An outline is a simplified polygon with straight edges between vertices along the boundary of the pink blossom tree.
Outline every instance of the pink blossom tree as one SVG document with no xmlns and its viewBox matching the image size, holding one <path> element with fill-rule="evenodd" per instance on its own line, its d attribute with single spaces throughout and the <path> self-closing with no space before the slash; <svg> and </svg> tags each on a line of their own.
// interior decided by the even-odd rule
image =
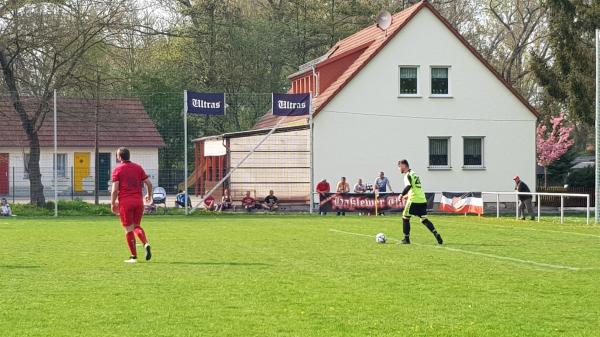
<svg viewBox="0 0 600 337">
<path fill-rule="evenodd" d="M 537 150 L 537 163 L 544 168 L 544 184 L 547 188 L 547 168 L 558 159 L 567 152 L 570 147 L 574 144 L 574 140 L 569 137 L 574 128 L 566 120 L 565 114 L 562 111 L 558 117 L 551 117 L 551 129 L 549 130 L 545 124 L 538 125 L 537 130 L 536 144 Z"/>
</svg>

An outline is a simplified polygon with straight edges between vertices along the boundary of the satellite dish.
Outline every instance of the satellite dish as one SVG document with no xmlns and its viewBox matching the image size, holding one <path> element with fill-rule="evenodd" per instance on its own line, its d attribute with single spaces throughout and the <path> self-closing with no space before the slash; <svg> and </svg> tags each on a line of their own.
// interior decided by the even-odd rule
<svg viewBox="0 0 600 337">
<path fill-rule="evenodd" d="M 377 16 L 376 22 L 378 27 L 383 30 L 386 30 L 391 26 L 392 22 L 392 16 L 388 11 L 384 10 L 382 10 Z"/>
</svg>

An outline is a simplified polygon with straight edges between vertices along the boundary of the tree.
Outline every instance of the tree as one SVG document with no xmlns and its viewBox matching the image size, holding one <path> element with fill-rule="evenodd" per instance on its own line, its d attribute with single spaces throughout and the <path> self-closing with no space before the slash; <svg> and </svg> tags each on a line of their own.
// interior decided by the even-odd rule
<svg viewBox="0 0 600 337">
<path fill-rule="evenodd" d="M 487 26 L 488 34 L 495 34 L 484 54 L 495 64 L 500 73 L 505 79 L 528 97 L 531 96 L 536 87 L 535 82 L 531 80 L 531 72 L 527 64 L 532 50 L 536 50 L 540 55 L 545 56 L 548 47 L 543 44 L 547 36 L 545 26 L 546 11 L 544 0 L 530 0 L 508 1 L 490 0 L 487 9 L 494 20 Z"/>
<path fill-rule="evenodd" d="M 548 0 L 546 5 L 548 14 L 549 35 L 548 42 L 549 51 L 548 55 L 543 55 L 538 52 L 534 53 L 534 57 L 531 66 L 539 83 L 547 93 L 565 108 L 571 120 L 581 122 L 592 126 L 594 119 L 594 72 L 594 29 L 600 26 L 600 1 L 574 0 Z"/>
<path fill-rule="evenodd" d="M 545 123 L 541 123 L 537 128 L 537 137 L 536 141 L 537 153 L 537 161 L 540 166 L 544 167 L 544 175 L 545 180 L 544 184 L 547 188 L 547 171 L 548 167 L 567 152 L 574 142 L 570 137 L 573 126 L 567 124 L 564 113 L 561 113 L 559 116 L 551 118 L 550 123 L 551 128 L 550 131 Z"/>
<path fill-rule="evenodd" d="M 88 52 L 99 45 L 107 43 L 124 30 L 123 20 L 131 5 L 128 0 L 107 0 L 102 2 L 70 0 L 39 1 L 29 0 L 13 0 L 0 4 L 0 69 L 2 73 L 1 81 L 7 91 L 13 106 L 20 119 L 23 130 L 27 136 L 29 151 L 29 159 L 28 163 L 30 187 L 30 202 L 39 206 L 45 205 L 44 188 L 41 181 L 40 158 L 40 145 L 38 133 L 50 109 L 50 102 L 53 90 L 60 90 L 76 84 L 75 72 L 84 66 L 83 60 Z"/>
</svg>

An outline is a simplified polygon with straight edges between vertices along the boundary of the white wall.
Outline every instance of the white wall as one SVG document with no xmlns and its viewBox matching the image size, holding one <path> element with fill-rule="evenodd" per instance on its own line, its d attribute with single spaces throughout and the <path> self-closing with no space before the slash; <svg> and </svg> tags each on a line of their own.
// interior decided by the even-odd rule
<svg viewBox="0 0 600 337">
<path fill-rule="evenodd" d="M 315 180 L 326 178 L 335 185 L 341 175 L 348 177 L 352 185 L 360 177 L 372 184 L 379 171 L 385 171 L 395 191 L 400 191 L 404 185 L 397 169 L 397 160 L 407 158 L 413 169 L 422 176 L 425 191 L 508 191 L 513 189 L 512 177 L 519 174 L 534 190 L 535 186 L 535 117 L 426 7 L 315 117 Z M 428 169 L 428 136 L 451 136 L 451 171 L 434 171 Z M 463 136 L 485 136 L 484 158 L 485 170 L 469 171 L 463 169 Z M 419 82 L 422 98 L 399 98 L 399 65 L 420 65 Z M 451 98 L 430 98 L 430 66 L 451 66 L 450 78 Z"/>
<path fill-rule="evenodd" d="M 0 147 L 0 153 L 9 153 L 9 179 L 10 193 L 12 193 L 13 180 L 16 194 L 21 194 L 29 189 L 29 179 L 24 179 L 25 175 L 23 154 L 29 152 L 29 148 L 6 148 Z M 57 153 L 63 153 L 67 155 L 67 168 L 66 177 L 58 177 L 58 190 L 62 193 L 70 193 L 71 187 L 71 169 L 74 164 L 74 156 L 75 152 L 90 152 L 90 177 L 84 181 L 84 189 L 88 192 L 93 192 L 93 175 L 95 168 L 95 164 L 93 154 L 93 148 L 59 148 Z M 132 161 L 138 163 L 144 167 L 152 182 L 156 187 L 158 184 L 158 148 L 130 148 Z M 45 191 L 52 191 L 53 183 L 53 148 L 41 148 L 40 159 L 40 167 L 42 175 L 42 181 L 45 187 Z M 111 153 L 111 171 L 117 166 L 115 155 L 116 149 L 112 148 L 100 148 L 99 153 Z"/>
</svg>

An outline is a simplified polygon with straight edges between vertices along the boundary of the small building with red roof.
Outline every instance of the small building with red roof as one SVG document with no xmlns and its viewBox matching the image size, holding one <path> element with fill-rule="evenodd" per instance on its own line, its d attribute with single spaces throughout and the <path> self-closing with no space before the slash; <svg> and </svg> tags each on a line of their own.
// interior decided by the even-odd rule
<svg viewBox="0 0 600 337">
<path fill-rule="evenodd" d="M 336 43 L 325 55 L 300 67 L 297 72 L 289 76 L 291 93 L 311 93 L 313 97 L 313 159 L 314 183 L 324 178 L 335 183 L 343 175 L 353 184 L 360 178 L 370 185 L 382 170 L 387 173 L 394 191 L 402 191 L 404 184 L 397 170 L 397 160 L 407 159 L 423 179 L 426 191 L 512 191 L 511 178 L 517 173 L 535 189 L 535 130 L 538 114 L 535 108 L 493 68 L 429 2 L 423 1 L 393 15 L 390 27 L 384 31 L 374 24 Z M 280 121 L 269 112 L 260 119 L 249 133 L 265 133 Z M 308 138 L 307 117 L 285 117 L 280 127 L 305 128 L 304 135 Z M 303 186 L 303 195 L 309 195 L 310 185 Z M 217 138 L 198 139 L 198 145 Z M 266 186 L 262 192 L 278 186 Z M 250 176 L 241 180 L 252 181 Z"/>
<path fill-rule="evenodd" d="M 113 98 L 91 99 L 58 97 L 57 102 L 57 174 L 59 194 L 66 195 L 73 193 L 80 195 L 93 193 L 95 168 L 94 151 L 96 139 L 96 125 L 98 126 L 99 172 L 99 190 L 109 192 L 111 172 L 116 165 L 115 150 L 123 145 L 131 150 L 131 160 L 141 164 L 146 170 L 154 184 L 158 184 L 158 150 L 166 145 L 154 123 L 138 98 Z M 29 187 L 28 172 L 29 142 L 9 96 L 0 96 L 0 196 L 13 195 L 28 196 Z M 54 119 L 52 110 L 48 112 L 38 131 L 40 146 L 40 166 L 44 191 L 53 194 Z M 32 97 L 25 97 L 21 99 L 29 112 L 37 108 L 38 100 Z"/>
</svg>

